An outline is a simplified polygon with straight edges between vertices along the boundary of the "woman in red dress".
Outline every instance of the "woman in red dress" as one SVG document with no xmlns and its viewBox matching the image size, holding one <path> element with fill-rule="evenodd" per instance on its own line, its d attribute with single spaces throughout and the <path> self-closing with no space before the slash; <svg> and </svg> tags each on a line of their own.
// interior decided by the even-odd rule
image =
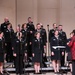
<svg viewBox="0 0 75 75">
<path fill-rule="evenodd" d="M 69 41 L 68 45 L 71 49 L 72 59 L 72 75 L 75 75 L 75 29 L 71 32 L 73 32 L 73 38 L 72 36 L 70 43 Z"/>
</svg>

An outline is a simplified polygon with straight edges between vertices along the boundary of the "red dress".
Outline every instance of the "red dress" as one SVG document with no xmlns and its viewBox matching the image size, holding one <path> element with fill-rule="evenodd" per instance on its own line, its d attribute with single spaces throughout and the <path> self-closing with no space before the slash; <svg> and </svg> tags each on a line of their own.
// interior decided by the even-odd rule
<svg viewBox="0 0 75 75">
<path fill-rule="evenodd" d="M 75 35 L 74 35 L 71 40 L 69 44 L 68 43 L 69 48 L 70 46 L 71 48 L 72 60 L 75 60 Z"/>
</svg>

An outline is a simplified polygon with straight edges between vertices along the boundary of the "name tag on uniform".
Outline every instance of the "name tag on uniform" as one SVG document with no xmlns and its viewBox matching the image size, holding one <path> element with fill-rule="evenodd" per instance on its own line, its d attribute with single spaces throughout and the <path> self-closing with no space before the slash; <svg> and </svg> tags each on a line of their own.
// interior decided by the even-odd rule
<svg viewBox="0 0 75 75">
<path fill-rule="evenodd" d="M 15 41 L 18 43 L 19 43 L 19 41 Z"/>
<path fill-rule="evenodd" d="M 23 30 L 22 32 L 24 32 Z"/>
<path fill-rule="evenodd" d="M 54 31 L 51 32 L 54 33 Z"/>
<path fill-rule="evenodd" d="M 37 42 L 37 40 L 34 41 Z"/>
<path fill-rule="evenodd" d="M 5 32 L 10 32 L 8 30 Z"/>
<path fill-rule="evenodd" d="M 57 39 L 52 39 L 55 41 Z"/>
<path fill-rule="evenodd" d="M 6 26 L 3 27 L 6 28 Z"/>
</svg>

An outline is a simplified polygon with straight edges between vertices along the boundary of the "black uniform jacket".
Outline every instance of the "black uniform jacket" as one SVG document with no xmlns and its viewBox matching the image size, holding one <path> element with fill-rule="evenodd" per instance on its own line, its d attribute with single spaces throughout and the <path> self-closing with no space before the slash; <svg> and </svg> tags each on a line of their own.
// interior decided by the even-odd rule
<svg viewBox="0 0 75 75">
<path fill-rule="evenodd" d="M 45 29 L 41 29 L 38 31 L 36 28 L 35 33 L 37 32 L 40 32 L 40 35 L 44 43 L 45 46 L 47 41 L 47 37 L 46 30 Z"/>
<path fill-rule="evenodd" d="M 1 39 L 0 40 L 0 53 L 4 53 L 5 51 L 5 42 L 3 38 Z"/>
<path fill-rule="evenodd" d="M 23 36 L 21 36 L 25 39 L 26 39 L 27 42 L 31 40 L 28 39 L 30 39 L 29 35 L 29 31 L 26 29 L 24 30 L 23 28 L 21 31 Z"/>
<path fill-rule="evenodd" d="M 32 44 L 32 53 L 36 54 L 34 53 L 40 53 L 42 51 L 43 54 L 44 52 L 44 44 L 42 39 L 40 38 L 39 40 L 35 38 L 34 37 Z"/>
<path fill-rule="evenodd" d="M 29 23 L 27 23 L 27 30 L 32 31 L 36 30 L 35 29 L 33 22 Z"/>
<path fill-rule="evenodd" d="M 5 42 L 12 42 L 14 33 L 14 30 L 12 29 L 10 29 L 10 32 L 7 28 L 4 32 Z"/>
<path fill-rule="evenodd" d="M 16 38 L 13 43 L 13 48 L 14 48 L 13 52 L 19 55 L 20 54 L 25 54 L 23 53 L 27 52 L 26 47 L 26 40 L 22 39 L 21 38 L 21 42 L 20 40 Z"/>
<path fill-rule="evenodd" d="M 9 21 L 7 22 L 5 22 L 1 24 L 1 31 L 4 32 L 4 30 L 8 29 L 7 28 L 8 23 L 9 25 Z"/>
<path fill-rule="evenodd" d="M 62 50 L 59 48 L 60 49 L 56 48 L 56 49 L 52 47 L 55 46 L 62 46 L 62 40 L 59 36 L 58 38 L 58 40 L 55 36 L 51 38 L 50 47 L 51 47 L 51 51 L 58 50 Z"/>
<path fill-rule="evenodd" d="M 63 46 L 66 46 L 67 41 L 67 37 L 65 32 L 61 30 L 60 32 L 59 30 L 59 36 L 61 37 Z"/>
<path fill-rule="evenodd" d="M 54 38 L 54 31 L 56 30 L 52 29 L 49 31 L 49 43 L 51 39 L 53 36 Z"/>
</svg>

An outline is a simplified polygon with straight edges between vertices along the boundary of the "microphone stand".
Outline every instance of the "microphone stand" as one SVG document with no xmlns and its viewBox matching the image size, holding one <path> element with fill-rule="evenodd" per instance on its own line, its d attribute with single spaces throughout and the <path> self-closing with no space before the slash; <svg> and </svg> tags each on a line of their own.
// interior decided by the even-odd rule
<svg viewBox="0 0 75 75">
<path fill-rule="evenodd" d="M 20 46 L 19 48 L 19 66 L 20 66 Z M 19 29 L 19 41 L 20 39 L 20 24 L 18 25 Z M 20 71 L 20 67 L 19 67 L 19 71 Z M 21 75 L 21 73 L 19 74 Z M 20 44 L 21 46 L 21 43 Z"/>
<path fill-rule="evenodd" d="M 25 56 L 25 51 L 24 51 L 24 75 L 25 75 L 25 67 L 27 67 L 25 66 L 25 62 L 27 62 L 27 56 Z M 27 43 L 28 40 L 27 40 L 27 31 L 26 31 L 26 35 L 25 38 L 24 38 L 26 43 L 25 43 L 25 47 L 26 47 L 25 50 L 27 49 L 27 45 L 29 44 Z M 26 44 L 27 44 L 27 45 Z M 27 53 L 26 54 L 27 54 Z"/>
<path fill-rule="evenodd" d="M 47 40 L 48 44 L 48 56 L 49 54 L 49 25 L 47 25 L 48 35 L 48 42 Z"/>
</svg>

